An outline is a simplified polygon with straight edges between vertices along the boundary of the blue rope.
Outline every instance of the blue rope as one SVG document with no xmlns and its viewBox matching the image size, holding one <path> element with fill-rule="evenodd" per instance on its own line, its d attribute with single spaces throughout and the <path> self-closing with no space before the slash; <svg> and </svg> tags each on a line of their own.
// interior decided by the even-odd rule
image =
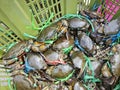
<svg viewBox="0 0 120 90">
<path fill-rule="evenodd" d="M 25 71 L 24 69 L 25 73 L 31 72 L 29 71 L 35 70 L 35 68 L 31 67 L 28 62 L 27 58 L 25 58 Z"/>
<path fill-rule="evenodd" d="M 78 39 L 79 38 L 75 37 L 75 42 L 74 43 L 76 47 L 80 49 L 80 50 L 84 52 L 85 51 L 81 46 L 79 43 Z"/>
<path fill-rule="evenodd" d="M 120 30 L 118 33 L 114 35 L 110 35 L 109 37 L 105 38 L 104 37 L 102 41 L 104 42 L 109 39 L 112 41 L 110 45 L 111 47 L 115 42 L 116 44 L 116 42 L 120 37 Z"/>
<path fill-rule="evenodd" d="M 115 42 L 120 38 L 120 30 L 117 34 L 113 35 L 110 36 L 113 44 Z"/>
</svg>

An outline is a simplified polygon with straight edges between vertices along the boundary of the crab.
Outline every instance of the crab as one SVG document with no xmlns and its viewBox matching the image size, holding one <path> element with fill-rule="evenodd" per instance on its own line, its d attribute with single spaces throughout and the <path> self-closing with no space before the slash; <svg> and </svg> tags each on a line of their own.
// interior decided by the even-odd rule
<svg viewBox="0 0 120 90">
<path fill-rule="evenodd" d="M 14 58 L 15 59 L 16 59 L 22 56 L 27 52 L 29 51 L 33 43 L 33 40 L 30 40 L 26 41 L 22 41 L 16 44 L 16 45 L 9 49 L 9 51 L 3 55 L 1 59 L 4 60 L 9 60 Z"/>
<path fill-rule="evenodd" d="M 60 37 L 64 34 L 66 34 L 67 39 L 68 38 L 68 34 L 67 31 L 68 33 L 67 27 L 68 29 L 68 22 L 66 20 L 62 20 L 59 22 L 57 22 L 57 27 L 53 25 L 55 27 L 49 27 L 47 28 L 41 33 L 40 34 L 35 42 L 33 47 L 32 48 L 33 51 L 36 52 L 40 52 L 38 51 L 43 52 L 44 52 L 54 44 L 54 41 L 55 43 L 58 39 Z"/>
</svg>

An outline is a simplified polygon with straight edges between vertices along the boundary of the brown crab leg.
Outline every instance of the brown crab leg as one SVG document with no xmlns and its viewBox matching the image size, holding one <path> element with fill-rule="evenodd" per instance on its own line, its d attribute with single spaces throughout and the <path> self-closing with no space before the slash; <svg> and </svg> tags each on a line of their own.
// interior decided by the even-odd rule
<svg viewBox="0 0 120 90">
<path fill-rule="evenodd" d="M 4 62 L 4 65 L 10 65 L 16 62 L 18 60 L 16 59 L 12 59 L 8 60 L 4 60 L 3 64 Z"/>
</svg>

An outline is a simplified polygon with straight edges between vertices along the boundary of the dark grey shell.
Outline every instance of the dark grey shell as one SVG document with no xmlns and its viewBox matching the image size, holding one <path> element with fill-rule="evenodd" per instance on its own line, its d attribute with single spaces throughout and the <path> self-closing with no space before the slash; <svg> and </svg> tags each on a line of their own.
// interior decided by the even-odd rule
<svg viewBox="0 0 120 90">
<path fill-rule="evenodd" d="M 40 42 L 47 40 L 54 39 L 55 35 L 57 31 L 57 27 L 54 25 L 50 27 L 48 27 L 45 29 L 38 35 L 37 40 L 38 41 L 42 41 Z"/>
<path fill-rule="evenodd" d="M 73 18 L 71 19 L 70 19 L 68 23 L 69 23 L 69 27 L 71 29 L 69 30 L 80 29 L 86 26 L 87 24 L 88 23 L 84 20 L 77 18 Z"/>
<path fill-rule="evenodd" d="M 93 72 L 94 70 L 95 76 L 97 76 L 101 74 L 101 70 L 103 63 L 99 61 L 95 60 L 96 61 L 91 61 Z"/>
<path fill-rule="evenodd" d="M 55 66 L 53 70 L 52 71 L 52 77 L 57 78 L 64 78 L 68 76 L 72 71 L 74 69 L 68 64 L 64 64 L 66 65 L 61 65 Z"/>
<path fill-rule="evenodd" d="M 28 62 L 30 66 L 38 70 L 42 69 L 46 69 L 47 67 L 47 65 L 44 60 L 40 54 L 32 53 L 28 53 L 27 56 Z"/>
<path fill-rule="evenodd" d="M 84 49 L 90 53 L 93 53 L 94 46 L 93 42 L 90 37 L 84 34 L 80 34 L 79 36 L 79 40 L 80 44 Z"/>
<path fill-rule="evenodd" d="M 111 21 L 111 22 L 106 25 L 105 24 L 104 33 L 106 35 L 116 34 L 119 30 L 120 26 L 118 22 L 118 19 L 114 20 Z"/>
</svg>

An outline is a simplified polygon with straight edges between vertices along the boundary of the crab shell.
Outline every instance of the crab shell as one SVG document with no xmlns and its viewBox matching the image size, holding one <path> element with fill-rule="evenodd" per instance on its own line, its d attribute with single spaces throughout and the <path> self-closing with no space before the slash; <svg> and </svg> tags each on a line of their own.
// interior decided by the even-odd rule
<svg viewBox="0 0 120 90">
<path fill-rule="evenodd" d="M 69 27 L 72 34 L 73 34 L 75 30 L 80 31 L 80 30 L 85 31 L 87 30 L 85 29 L 88 29 L 90 25 L 86 22 L 88 21 L 78 18 L 73 18 L 69 20 Z"/>
<path fill-rule="evenodd" d="M 94 72 L 95 76 L 99 76 L 101 72 L 101 70 L 103 63 L 102 62 L 97 60 L 92 60 L 94 61 L 91 61 L 92 68 Z"/>
<path fill-rule="evenodd" d="M 52 60 L 59 60 L 59 53 L 51 49 L 47 50 L 44 54 L 47 59 Z"/>
<path fill-rule="evenodd" d="M 81 76 L 84 70 L 83 71 L 86 61 L 83 56 L 85 55 L 81 52 L 79 51 L 75 51 L 77 52 L 73 52 L 71 56 L 71 57 L 74 67 L 80 69 L 80 75 L 78 76 Z"/>
<path fill-rule="evenodd" d="M 50 64 L 49 61 L 52 62 L 51 61 L 55 62 L 53 61 L 58 61 L 64 62 L 64 59 L 68 56 L 64 54 L 63 53 L 62 51 L 58 52 L 58 50 L 49 49 L 49 51 L 48 49 L 45 53 L 44 51 L 44 55 L 49 64 Z M 57 63 L 59 64 L 61 62 Z M 52 64 L 53 63 L 51 63 L 51 64 Z"/>
<path fill-rule="evenodd" d="M 105 25 L 104 32 L 105 35 L 108 35 L 115 34 L 119 31 L 120 25 L 119 21 L 120 23 L 120 19 L 116 19 L 114 20 L 113 20 L 109 23 Z M 112 26 L 112 27 L 111 28 L 111 26 Z"/>
<path fill-rule="evenodd" d="M 94 49 L 94 45 L 93 42 L 90 37 L 86 35 L 83 33 L 82 33 L 78 36 L 79 38 L 79 42 L 80 44 L 87 52 L 92 53 L 93 53 Z"/>
<path fill-rule="evenodd" d="M 66 65 L 59 65 L 55 66 L 53 70 L 52 71 L 52 77 L 57 78 L 64 78 L 68 76 L 72 71 L 74 69 L 68 64 L 64 64 Z"/>
<path fill-rule="evenodd" d="M 4 60 L 7 60 L 18 57 L 19 56 L 23 53 L 24 53 L 27 48 L 29 50 L 31 48 L 33 41 L 31 40 L 27 40 L 29 41 L 22 41 L 18 43 L 11 48 L 9 50 L 6 54 L 5 52 L 5 56 L 4 54 L 2 58 Z"/>
<path fill-rule="evenodd" d="M 52 26 L 50 26 L 45 29 L 38 35 L 37 40 L 38 42 L 42 42 L 46 40 L 50 40 L 55 38 L 55 35 L 57 31 L 57 27 L 54 25 Z"/>
<path fill-rule="evenodd" d="M 70 30 L 80 29 L 86 26 L 87 24 L 88 23 L 84 20 L 77 18 L 73 18 L 69 20 L 69 26 Z"/>
<path fill-rule="evenodd" d="M 34 68 L 38 70 L 45 69 L 47 68 L 47 64 L 45 62 L 43 58 L 40 54 L 36 53 L 34 53 L 30 52 L 32 53 L 27 53 L 27 57 L 29 65 Z"/>
<path fill-rule="evenodd" d="M 72 36 L 71 37 L 69 34 L 68 39 L 64 36 L 63 36 L 56 41 L 53 45 L 52 48 L 56 50 L 61 50 L 70 46 L 74 44 L 74 40 Z"/>
</svg>

